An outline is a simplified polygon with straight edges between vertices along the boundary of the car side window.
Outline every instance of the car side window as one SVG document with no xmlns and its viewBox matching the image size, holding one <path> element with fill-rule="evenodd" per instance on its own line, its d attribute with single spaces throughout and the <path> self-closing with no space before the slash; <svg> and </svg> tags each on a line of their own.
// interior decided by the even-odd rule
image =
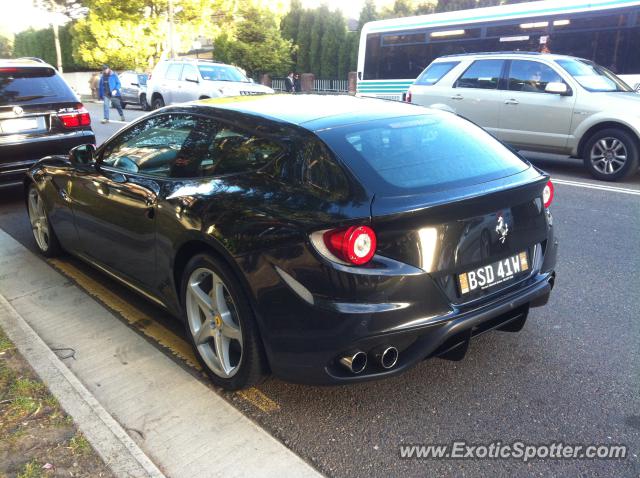
<svg viewBox="0 0 640 478">
<path fill-rule="evenodd" d="M 205 176 L 238 173 L 261 169 L 286 153 L 286 147 L 281 143 L 271 139 L 258 136 L 221 123 L 212 141 L 206 156 L 202 161 L 201 174 Z"/>
<path fill-rule="evenodd" d="M 165 78 L 168 80 L 177 80 L 181 77 L 180 76 L 183 66 L 182 64 L 173 64 L 168 67 Z"/>
<path fill-rule="evenodd" d="M 540 62 L 524 60 L 512 60 L 510 68 L 508 84 L 508 89 L 512 91 L 516 91 L 540 93 L 544 93 L 548 83 L 553 82 L 564 82 L 561 76 L 554 70 L 550 67 Z"/>
<path fill-rule="evenodd" d="M 491 89 L 497 89 L 505 60 L 493 59 L 487 60 L 477 60 L 465 71 L 455 83 L 455 87 L 460 88 Z"/>
<path fill-rule="evenodd" d="M 192 79 L 197 79 L 198 77 L 197 71 L 195 67 L 191 65 L 185 65 L 182 71 L 181 81 L 185 81 L 187 78 Z"/>
<path fill-rule="evenodd" d="M 319 141 L 312 141 L 305 144 L 303 154 L 304 159 L 302 165 L 302 179 L 303 183 L 309 186 L 311 190 L 334 199 L 340 199 L 345 197 L 348 193 L 349 186 L 347 178 L 341 167 L 335 160 L 324 144 Z"/>
<path fill-rule="evenodd" d="M 136 125 L 106 145 L 101 157 L 101 164 L 128 173 L 141 173 L 167 178 L 180 162 L 189 162 L 193 156 L 193 144 L 190 140 L 198 122 L 197 118 L 191 115 L 177 114 L 166 114 L 150 118 Z"/>
</svg>

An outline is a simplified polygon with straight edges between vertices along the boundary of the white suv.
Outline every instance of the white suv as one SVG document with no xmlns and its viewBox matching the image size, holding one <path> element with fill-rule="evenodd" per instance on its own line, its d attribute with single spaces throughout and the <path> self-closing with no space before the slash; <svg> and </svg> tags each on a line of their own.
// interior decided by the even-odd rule
<svg viewBox="0 0 640 478">
<path fill-rule="evenodd" d="M 482 53 L 446 56 L 434 60 L 416 80 L 407 93 L 407 101 L 418 104 L 452 111 L 480 125 L 501 140 L 517 149 L 570 155 L 574 157 L 583 158 L 585 166 L 594 177 L 604 180 L 619 180 L 635 173 L 638 168 L 640 144 L 640 96 L 613 73 L 590 61 L 569 56 L 520 52 L 506 53 Z"/>
<path fill-rule="evenodd" d="M 148 80 L 147 91 L 147 100 L 153 110 L 168 104 L 181 103 L 200 99 L 233 96 L 263 94 L 270 94 L 275 92 L 271 88 L 255 83 L 244 75 L 239 69 L 234 66 L 205 60 L 196 60 L 183 59 L 162 61 L 157 64 Z"/>
</svg>

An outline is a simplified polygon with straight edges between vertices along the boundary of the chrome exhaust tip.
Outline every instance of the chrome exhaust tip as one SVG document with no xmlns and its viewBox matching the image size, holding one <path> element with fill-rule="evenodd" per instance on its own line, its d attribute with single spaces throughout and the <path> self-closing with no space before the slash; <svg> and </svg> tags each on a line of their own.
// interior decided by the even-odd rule
<svg viewBox="0 0 640 478">
<path fill-rule="evenodd" d="M 339 362 L 352 373 L 357 374 L 361 373 L 366 367 L 367 363 L 367 356 L 364 352 L 360 351 L 356 351 L 340 358 Z"/>
<path fill-rule="evenodd" d="M 397 363 L 399 355 L 398 349 L 392 346 L 386 347 L 380 347 L 374 351 L 374 356 L 376 363 L 380 366 L 385 369 L 390 369 L 394 367 Z"/>
</svg>

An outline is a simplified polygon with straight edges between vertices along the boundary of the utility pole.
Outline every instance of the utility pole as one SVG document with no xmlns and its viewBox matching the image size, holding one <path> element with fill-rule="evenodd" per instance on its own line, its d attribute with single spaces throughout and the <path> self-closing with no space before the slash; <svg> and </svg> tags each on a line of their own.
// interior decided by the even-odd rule
<svg viewBox="0 0 640 478">
<path fill-rule="evenodd" d="M 56 53 L 56 60 L 58 72 L 61 74 L 63 73 L 62 57 L 61 53 L 61 49 L 59 37 L 59 27 L 57 19 L 53 19 L 52 25 L 54 36 L 55 47 Z"/>
<path fill-rule="evenodd" d="M 174 51 L 173 32 L 174 24 L 173 13 L 174 15 L 173 6 L 173 0 L 169 0 L 168 5 L 169 29 L 169 57 L 170 59 L 174 58 Z"/>
</svg>

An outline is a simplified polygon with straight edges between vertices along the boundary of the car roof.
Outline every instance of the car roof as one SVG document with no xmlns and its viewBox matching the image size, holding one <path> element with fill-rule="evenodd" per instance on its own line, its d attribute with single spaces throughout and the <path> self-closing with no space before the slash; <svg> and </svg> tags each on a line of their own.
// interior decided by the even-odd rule
<svg viewBox="0 0 640 478">
<path fill-rule="evenodd" d="M 551 60 L 560 59 L 580 59 L 573 56 L 549 53 L 521 51 L 504 51 L 502 52 L 486 52 L 466 53 L 447 55 L 438 58 L 433 62 L 446 61 L 453 59 L 472 59 L 476 57 L 486 58 L 489 57 L 497 57 L 501 58 L 508 57 L 512 58 L 541 59 Z"/>
<path fill-rule="evenodd" d="M 42 60 L 35 58 L 20 58 L 18 59 L 0 59 L 0 67 L 48 67 L 54 69 L 54 67 L 48 64 Z"/>
<path fill-rule="evenodd" d="M 234 111 L 276 121 L 289 123 L 313 131 L 342 126 L 359 122 L 411 115 L 425 114 L 431 112 L 428 108 L 401 102 L 370 98 L 356 97 L 348 95 L 328 95 L 306 94 L 297 95 L 287 94 L 266 94 L 235 97 L 215 98 L 196 101 L 191 104 L 195 106 L 212 108 L 229 111 Z"/>
</svg>

